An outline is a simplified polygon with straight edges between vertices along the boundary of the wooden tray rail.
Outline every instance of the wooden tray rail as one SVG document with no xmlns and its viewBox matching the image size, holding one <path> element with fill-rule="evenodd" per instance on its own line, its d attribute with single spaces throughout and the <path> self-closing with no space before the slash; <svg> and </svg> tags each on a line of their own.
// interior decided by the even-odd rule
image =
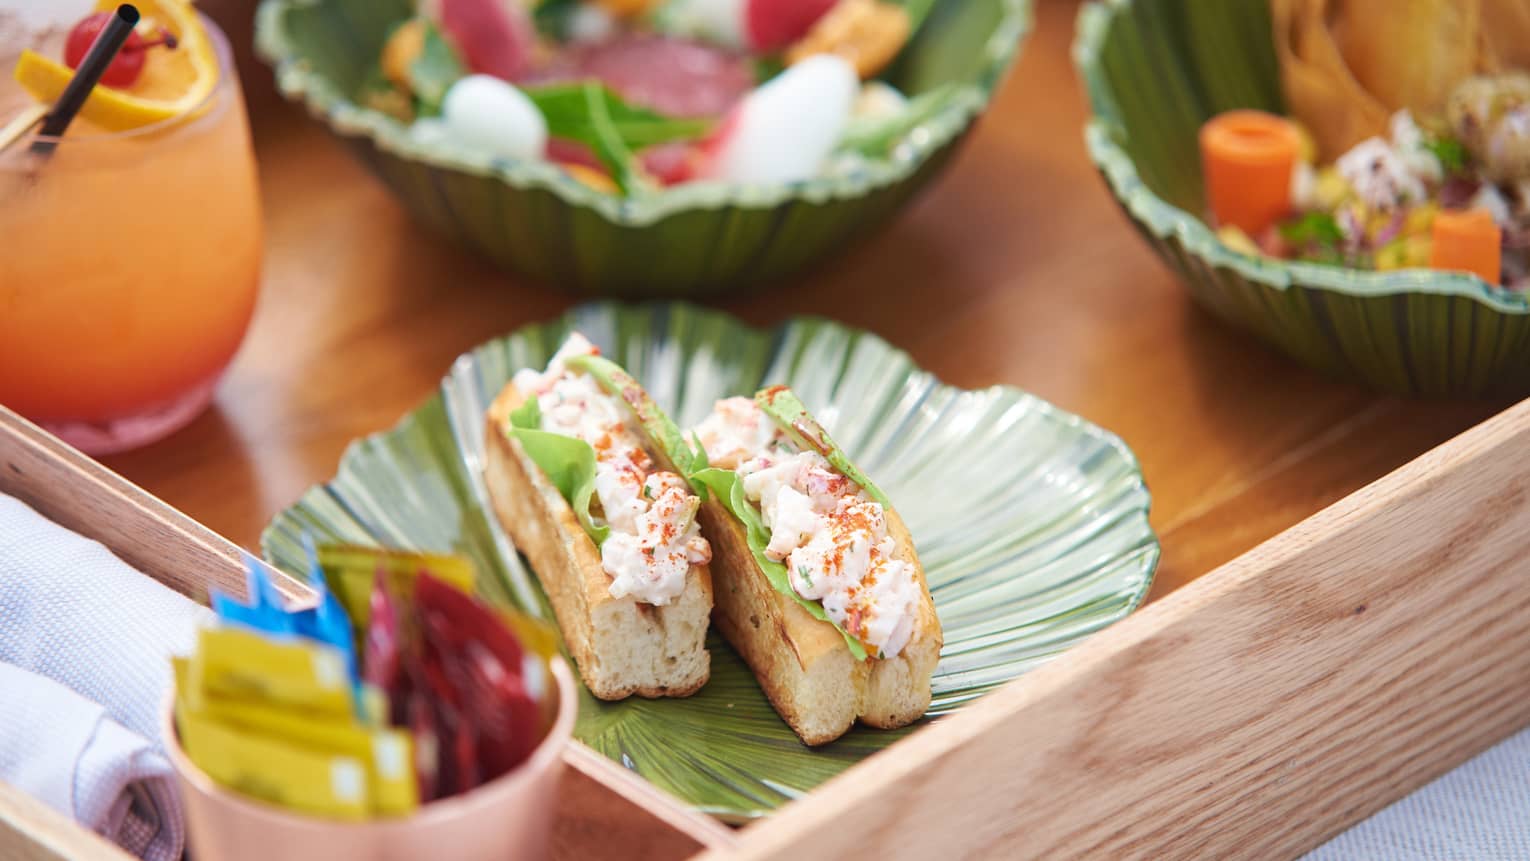
<svg viewBox="0 0 1530 861">
<path fill-rule="evenodd" d="M 699 815 L 579 743 L 571 743 L 556 832 L 556 858 L 751 859 L 953 857 L 1272 858 L 1297 856 L 1530 722 L 1530 460 L 1530 401 L 1467 432 L 1107 630 L 1068 654 L 864 762 L 769 818 L 735 832 Z M 57 522 L 101 541 L 149 575 L 204 601 L 208 584 L 242 592 L 242 571 L 237 548 L 0 408 L 0 491 L 21 497 Z M 117 851 L 15 792 L 0 787 L 0 856 L 29 858 L 122 858 Z"/>
</svg>

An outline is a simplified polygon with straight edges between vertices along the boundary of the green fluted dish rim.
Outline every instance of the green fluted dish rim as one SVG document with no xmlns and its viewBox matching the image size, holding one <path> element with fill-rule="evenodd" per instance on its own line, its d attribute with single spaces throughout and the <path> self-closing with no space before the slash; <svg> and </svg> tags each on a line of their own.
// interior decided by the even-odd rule
<svg viewBox="0 0 1530 861">
<path fill-rule="evenodd" d="M 518 190 L 546 190 L 570 204 L 592 210 L 620 226 L 645 226 L 682 212 L 732 208 L 767 209 L 791 202 L 820 203 L 858 198 L 876 190 L 894 186 L 913 176 L 927 160 L 957 139 L 986 107 L 1014 61 L 1033 22 L 1033 0 L 1000 0 L 1004 13 L 999 24 L 983 43 L 981 70 L 975 79 L 954 90 L 948 104 L 902 141 L 894 158 L 873 161 L 849 174 L 794 183 L 750 185 L 698 182 L 666 188 L 632 199 L 597 192 L 547 161 L 493 158 L 447 142 L 430 145 L 413 138 L 405 125 L 382 113 L 356 104 L 338 85 L 308 67 L 283 24 L 286 9 L 313 4 L 320 0 L 262 0 L 256 16 L 256 50 L 274 69 L 277 86 L 286 98 L 304 103 L 310 114 L 328 124 L 338 134 L 369 139 L 380 151 L 434 167 L 499 180 Z"/>
<path fill-rule="evenodd" d="M 1119 437 L 1031 395 L 1005 385 L 969 391 L 946 385 L 874 334 L 818 318 L 794 318 L 769 329 L 756 329 L 724 313 L 686 304 L 596 303 L 493 340 L 458 358 L 435 395 L 391 429 L 350 444 L 335 476 L 277 515 L 260 538 L 265 558 L 299 577 L 306 569 L 302 538 L 456 552 L 474 559 L 485 595 L 548 619 L 546 598 L 492 513 L 482 478 L 484 411 L 517 369 L 542 366 L 573 329 L 582 332 L 632 373 L 683 428 L 701 420 L 720 396 L 751 394 L 765 383 L 789 383 L 855 462 L 892 498 L 913 535 L 943 627 L 944 641 L 927 719 L 899 731 L 857 728 L 821 749 L 805 748 L 772 709 L 751 672 L 714 630 L 708 635 L 712 678 L 696 695 L 682 699 L 597 701 L 582 688 L 576 738 L 696 809 L 733 822 L 763 816 L 942 715 L 961 708 L 1132 612 L 1146 596 L 1161 550 L 1148 519 L 1150 499 L 1136 459 Z"/>
<path fill-rule="evenodd" d="M 1176 239 L 1185 250 L 1211 266 L 1229 269 L 1246 279 L 1282 291 L 1296 285 L 1362 297 L 1420 294 L 1468 297 L 1493 310 L 1510 315 L 1530 314 L 1530 296 L 1491 284 L 1474 275 L 1419 269 L 1378 272 L 1256 256 L 1236 251 L 1219 240 L 1203 219 L 1163 199 L 1142 180 L 1134 160 L 1119 142 L 1127 135 L 1119 119 L 1113 92 L 1106 81 L 1101 58 L 1104 39 L 1112 24 L 1131 11 L 1133 0 L 1090 0 L 1079 12 L 1072 56 L 1091 103 L 1092 113 L 1084 134 L 1089 154 L 1119 201 L 1133 219 L 1158 239 Z M 1198 159 L 1200 155 L 1192 150 L 1184 157 Z"/>
</svg>

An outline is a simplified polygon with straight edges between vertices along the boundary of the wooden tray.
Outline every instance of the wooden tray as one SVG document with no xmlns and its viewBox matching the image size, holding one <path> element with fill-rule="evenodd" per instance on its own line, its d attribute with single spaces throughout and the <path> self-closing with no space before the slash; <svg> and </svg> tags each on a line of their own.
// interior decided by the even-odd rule
<svg viewBox="0 0 1530 861">
<path fill-rule="evenodd" d="M 1530 401 L 1480 425 L 1155 603 L 1064 656 L 900 742 L 759 823 L 735 831 L 695 814 L 577 742 L 570 743 L 556 829 L 555 858 L 754 859 L 945 857 L 1290 857 L 1305 851 L 1530 722 L 1530 459 Z M 144 573 L 202 601 L 209 585 L 242 593 L 239 549 L 0 407 L 0 491 L 17 496 L 60 524 L 102 542 Z M 127 857 L 19 793 L 0 786 L 0 857 L 96 859 Z"/>
</svg>

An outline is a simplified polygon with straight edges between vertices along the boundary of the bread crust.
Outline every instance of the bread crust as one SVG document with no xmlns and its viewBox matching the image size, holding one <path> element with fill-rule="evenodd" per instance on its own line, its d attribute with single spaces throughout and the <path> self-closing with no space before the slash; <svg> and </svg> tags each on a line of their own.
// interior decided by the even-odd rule
<svg viewBox="0 0 1530 861">
<path fill-rule="evenodd" d="M 511 383 L 497 397 L 487 414 L 485 479 L 495 515 L 520 552 L 527 557 L 554 610 L 567 647 L 590 693 L 603 700 L 618 700 L 634 694 L 648 698 L 689 696 L 701 688 L 710 676 L 710 656 L 704 644 L 713 598 L 709 565 L 691 565 L 682 593 L 670 604 L 655 607 L 630 596 L 615 598 L 608 592 L 611 579 L 602 568 L 599 549 L 583 529 L 570 505 L 512 435 L 509 416 L 526 397 Z M 655 461 L 662 469 L 675 470 L 659 451 Z"/>
<path fill-rule="evenodd" d="M 888 531 L 897 546 L 895 557 L 911 564 L 921 592 L 912 638 L 896 658 L 857 661 L 834 625 L 814 618 L 793 598 L 775 590 L 751 554 L 744 525 L 715 497 L 704 503 L 699 515 L 704 534 L 712 545 L 715 600 L 713 623 L 748 663 L 777 712 L 807 745 L 822 745 L 843 735 L 857 720 L 874 727 L 890 729 L 910 724 L 924 714 L 931 700 L 931 680 L 942 645 L 942 634 L 925 578 L 905 524 L 893 509 L 886 510 Z"/>
</svg>

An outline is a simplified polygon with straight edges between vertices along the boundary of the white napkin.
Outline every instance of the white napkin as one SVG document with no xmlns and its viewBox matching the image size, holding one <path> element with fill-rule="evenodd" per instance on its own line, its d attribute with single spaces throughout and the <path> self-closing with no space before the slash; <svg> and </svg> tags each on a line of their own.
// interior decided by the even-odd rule
<svg viewBox="0 0 1530 861">
<path fill-rule="evenodd" d="M 72 815 L 104 809 L 114 811 L 131 807 L 135 799 L 123 795 L 119 777 L 152 770 L 143 748 L 135 745 L 134 735 L 156 756 L 162 756 L 159 712 L 172 681 L 170 655 L 192 653 L 198 627 L 212 622 L 212 612 L 126 565 L 103 546 L 54 524 L 15 498 L 0 494 L 0 660 L 70 689 L 82 699 L 68 704 L 56 694 L 37 704 L 11 695 L 10 682 L 0 684 L 0 732 L 8 749 L 12 739 L 35 738 L 36 726 L 25 722 L 28 708 L 47 708 L 69 713 L 62 725 L 77 730 L 91 725 L 102 737 L 84 746 L 51 742 L 35 750 L 38 759 L 24 763 L 28 769 L 58 769 L 55 780 L 74 774 L 73 803 L 59 808 Z M 139 801 L 159 804 L 157 823 L 175 836 L 178 855 L 183 815 L 172 792 L 139 794 Z M 126 821 L 114 813 L 98 821 L 79 820 L 90 827 Z M 0 767 L 20 767 L 22 763 L 0 757 Z M 0 778 L 18 784 L 4 770 Z M 28 691 L 42 687 L 29 682 Z"/>
<path fill-rule="evenodd" d="M 5 663 L 0 666 L 0 778 L 147 861 L 176 861 L 184 848 L 185 836 L 171 765 L 155 744 L 108 717 L 105 709 L 52 680 Z"/>
<path fill-rule="evenodd" d="M 52 523 L 15 498 L 0 494 L 0 660 L 51 678 L 104 707 L 113 719 L 128 729 L 159 744 L 159 710 L 173 677 L 168 657 L 192 653 L 198 627 L 214 621 L 211 611 L 128 566 L 103 546 Z"/>
<path fill-rule="evenodd" d="M 1530 730 L 1524 730 L 1482 753 L 1346 831 L 1304 857 L 1302 861 L 1520 861 L 1530 858 Z"/>
</svg>

